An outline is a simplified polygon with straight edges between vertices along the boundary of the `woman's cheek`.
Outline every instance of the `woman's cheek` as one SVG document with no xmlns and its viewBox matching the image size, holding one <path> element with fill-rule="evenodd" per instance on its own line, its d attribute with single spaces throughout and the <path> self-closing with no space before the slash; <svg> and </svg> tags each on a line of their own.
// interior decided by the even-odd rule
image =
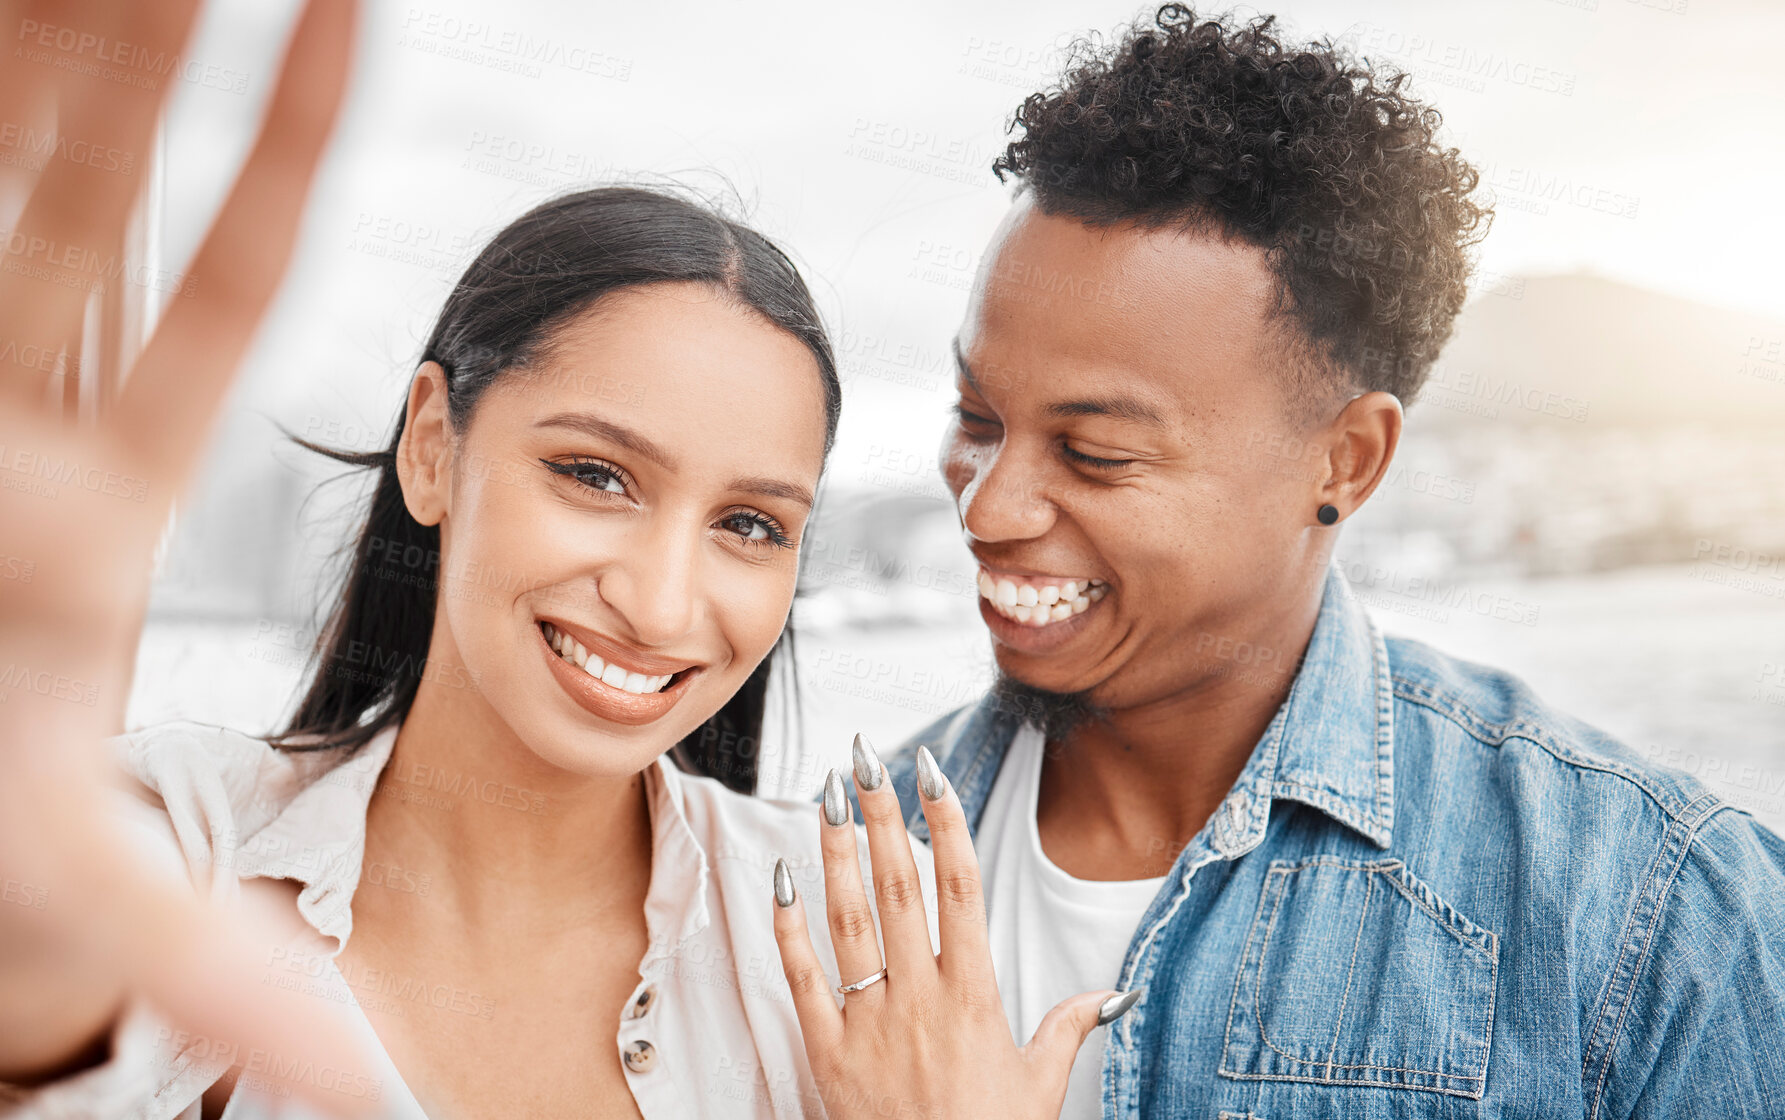
<svg viewBox="0 0 1785 1120">
<path fill-rule="evenodd" d="M 720 599 L 722 616 L 721 627 L 741 681 L 756 664 L 766 657 L 782 633 L 791 607 L 797 578 L 797 566 L 790 563 L 764 568 L 750 574 L 752 578 L 737 580 Z"/>
</svg>

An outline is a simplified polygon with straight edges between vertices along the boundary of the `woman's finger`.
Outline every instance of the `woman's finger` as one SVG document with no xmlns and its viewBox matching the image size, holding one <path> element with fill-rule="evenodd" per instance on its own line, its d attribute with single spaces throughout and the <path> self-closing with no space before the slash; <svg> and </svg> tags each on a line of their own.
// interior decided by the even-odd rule
<svg viewBox="0 0 1785 1120">
<path fill-rule="evenodd" d="M 1144 995 L 1145 987 L 1127 993 L 1108 991 L 1082 993 L 1064 1000 L 1044 1015 L 1029 1043 L 1020 1051 L 1038 1077 L 1056 1090 L 1055 1100 L 1063 1100 L 1072 1066 L 1078 1052 L 1094 1029 L 1113 1022 L 1129 1011 Z"/>
<path fill-rule="evenodd" d="M 827 776 L 821 816 L 821 848 L 825 869 L 826 909 L 842 985 L 863 981 L 880 970 L 884 963 L 874 915 L 867 896 L 862 877 L 856 829 L 850 815 L 840 772 L 833 769 Z M 850 1008 L 878 1007 L 884 998 L 885 982 L 879 982 L 846 996 L 845 1015 Z"/>
<path fill-rule="evenodd" d="M 921 884 L 898 797 L 875 750 L 865 736 L 857 734 L 852 751 L 858 799 L 869 839 L 877 906 L 889 973 L 899 978 L 901 985 L 935 983 L 937 966 Z"/>
<path fill-rule="evenodd" d="M 777 859 L 774 875 L 774 931 L 787 980 L 809 1059 L 815 1068 L 821 1068 L 821 1056 L 837 1052 L 843 1043 L 843 1020 L 827 975 L 811 943 L 804 908 L 785 860 Z"/>
<path fill-rule="evenodd" d="M 8 67 L 36 72 L 13 94 L 33 101 L 46 92 L 55 98 L 56 153 L 48 161 L 5 248 L 15 266 L 0 272 L 0 307 L 7 308 L 8 327 L 28 332 L 21 337 L 51 353 L 78 340 L 89 294 L 108 285 L 133 282 L 117 264 L 123 251 L 125 229 L 153 143 L 158 115 L 177 73 L 128 60 L 180 58 L 195 18 L 198 0 L 151 3 L 111 0 L 107 3 L 34 5 L 15 30 Z M 3 380 L 28 398 L 51 376 L 40 369 L 14 366 Z M 121 44 L 131 44 L 127 60 L 96 62 Z M 70 152 L 93 153 L 94 159 L 70 158 Z M 5 120 L 31 120 L 29 114 Z"/>
<path fill-rule="evenodd" d="M 934 863 L 940 945 L 939 968 L 944 980 L 960 989 L 995 994 L 997 990 L 990 954 L 985 903 L 978 861 L 963 810 L 956 793 L 926 747 L 919 747 L 917 759 L 919 798 L 929 827 Z"/>
<path fill-rule="evenodd" d="M 204 446 L 204 437 L 289 261 L 309 187 L 341 102 L 352 55 L 357 8 L 356 0 L 309 0 L 298 21 L 261 131 L 235 185 L 194 260 L 187 282 L 192 294 L 175 298 L 127 383 L 114 417 L 126 439 L 144 455 L 158 483 L 174 487 L 184 480 Z"/>
</svg>

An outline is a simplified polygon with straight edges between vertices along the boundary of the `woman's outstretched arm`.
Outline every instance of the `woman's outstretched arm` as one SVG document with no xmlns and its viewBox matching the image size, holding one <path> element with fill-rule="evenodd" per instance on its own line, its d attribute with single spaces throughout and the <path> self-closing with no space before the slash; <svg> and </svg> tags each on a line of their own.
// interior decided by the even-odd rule
<svg viewBox="0 0 1785 1120">
<path fill-rule="evenodd" d="M 119 728 L 148 594 L 154 548 L 259 322 L 287 267 L 309 185 L 333 124 L 345 84 L 356 16 L 354 0 L 310 0 L 300 17 L 260 135 L 192 265 L 188 298 L 176 299 L 130 372 L 116 408 L 89 425 L 73 423 L 46 365 L 21 356 L 70 350 L 95 284 L 130 282 L 115 269 L 98 276 L 91 264 L 120 245 L 144 169 L 140 158 L 124 173 L 71 158 L 86 150 L 149 151 L 168 82 L 164 74 L 140 84 L 116 81 L 116 68 L 85 65 L 95 43 L 132 44 L 151 56 L 178 57 L 192 28 L 199 0 L 126 0 L 81 5 L 39 1 L 1 5 L 33 48 L 33 58 L 10 59 L 0 79 L 0 120 L 27 120 L 53 102 L 58 143 L 0 254 L 0 548 L 29 579 L 0 580 L 0 661 L 11 682 L 0 701 L 0 873 L 12 901 L 0 908 L 0 1079 L 30 1086 L 104 1059 L 107 1035 L 129 1002 L 142 998 L 188 1031 L 348 1069 L 355 1060 L 331 1006 L 263 983 L 269 935 L 246 917 L 220 915 L 149 867 L 104 805 L 110 770 L 101 744 Z M 326 1111 L 351 1115 L 357 1102 L 326 1093 Z M 53 468 L 55 484 L 36 485 L 37 464 Z M 317 1087 L 293 1081 L 292 1090 L 316 1100 Z"/>
</svg>

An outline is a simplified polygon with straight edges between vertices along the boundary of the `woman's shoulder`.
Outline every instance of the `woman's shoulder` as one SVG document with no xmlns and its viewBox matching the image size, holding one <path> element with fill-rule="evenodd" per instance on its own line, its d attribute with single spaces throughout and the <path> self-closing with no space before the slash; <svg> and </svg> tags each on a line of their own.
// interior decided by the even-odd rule
<svg viewBox="0 0 1785 1120">
<path fill-rule="evenodd" d="M 342 761 L 340 751 L 283 751 L 247 731 L 178 719 L 113 736 L 107 745 L 123 779 L 118 811 L 124 825 L 153 849 L 176 850 L 189 872 L 203 876 L 288 809 L 297 796 Z"/>
<path fill-rule="evenodd" d="M 711 853 L 715 844 L 726 849 L 751 849 L 791 856 L 802 853 L 818 854 L 820 810 L 815 801 L 739 792 L 717 779 L 680 770 L 666 756 L 660 764 L 665 772 L 673 775 L 685 816 L 703 846 Z"/>
<path fill-rule="evenodd" d="M 756 873 L 750 877 L 768 891 L 776 859 L 785 859 L 798 882 L 822 883 L 821 829 L 825 827 L 819 802 L 809 799 L 786 798 L 741 793 L 712 778 L 683 773 L 664 758 L 663 769 L 674 772 L 685 818 L 711 862 L 720 867 L 741 863 Z M 934 906 L 932 856 L 927 845 L 907 832 L 906 836 L 927 898 Z M 870 897 L 872 893 L 870 853 L 865 829 L 856 819 L 857 848 Z"/>
<path fill-rule="evenodd" d="M 140 788 L 132 792 L 154 795 L 170 809 L 189 807 L 215 815 L 227 806 L 237 818 L 275 809 L 341 760 L 338 751 L 295 752 L 276 749 L 264 738 L 236 729 L 185 720 L 174 720 L 117 735 L 109 742 L 115 762 Z"/>
</svg>

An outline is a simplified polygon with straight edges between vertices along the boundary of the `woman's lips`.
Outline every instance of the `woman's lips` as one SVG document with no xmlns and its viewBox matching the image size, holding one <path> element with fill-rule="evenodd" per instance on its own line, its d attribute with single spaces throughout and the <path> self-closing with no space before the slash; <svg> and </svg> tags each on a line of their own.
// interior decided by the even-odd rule
<svg viewBox="0 0 1785 1120">
<path fill-rule="evenodd" d="M 659 719 L 677 704 L 701 670 L 698 666 L 679 671 L 661 691 L 634 694 L 610 685 L 589 675 L 584 669 L 565 659 L 548 644 L 542 623 L 536 622 L 533 628 L 539 648 L 559 684 L 579 706 L 599 718 L 625 725 L 644 725 Z"/>
</svg>

